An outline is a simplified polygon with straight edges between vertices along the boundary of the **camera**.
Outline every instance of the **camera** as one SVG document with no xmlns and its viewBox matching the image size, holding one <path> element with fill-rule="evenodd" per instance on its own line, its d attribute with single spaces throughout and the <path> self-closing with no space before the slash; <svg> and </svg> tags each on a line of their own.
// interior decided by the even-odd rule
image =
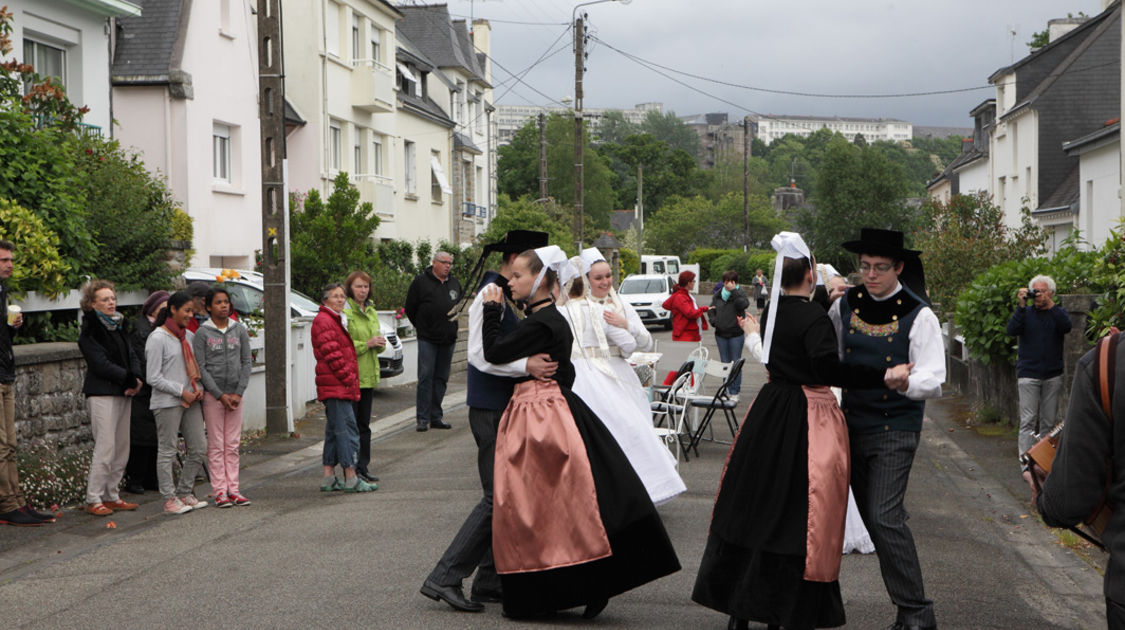
<svg viewBox="0 0 1125 630">
<path fill-rule="evenodd" d="M 1026 295 L 1028 300 L 1035 300 L 1040 292 L 1035 289 L 1029 289 Z"/>
</svg>

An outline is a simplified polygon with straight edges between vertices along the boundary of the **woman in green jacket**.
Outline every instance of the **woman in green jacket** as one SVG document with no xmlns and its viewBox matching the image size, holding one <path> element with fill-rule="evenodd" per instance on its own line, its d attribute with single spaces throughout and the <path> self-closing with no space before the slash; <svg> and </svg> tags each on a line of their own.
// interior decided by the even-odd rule
<svg viewBox="0 0 1125 630">
<path fill-rule="evenodd" d="M 371 457 L 371 431 L 370 426 L 374 392 L 379 381 L 380 371 L 378 356 L 385 348 L 387 341 L 380 333 L 380 327 L 376 312 L 370 298 L 371 290 L 371 277 L 363 271 L 354 271 L 346 278 L 345 289 L 348 299 L 344 314 L 348 331 L 354 343 L 359 369 L 360 398 L 355 404 L 355 413 L 360 445 L 356 474 L 366 482 L 372 483 L 378 480 L 368 469 Z"/>
</svg>

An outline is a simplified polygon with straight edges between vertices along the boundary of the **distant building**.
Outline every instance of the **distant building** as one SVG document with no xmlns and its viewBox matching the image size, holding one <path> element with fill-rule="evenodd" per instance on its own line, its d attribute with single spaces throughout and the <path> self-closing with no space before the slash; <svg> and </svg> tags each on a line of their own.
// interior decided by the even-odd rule
<svg viewBox="0 0 1125 630">
<path fill-rule="evenodd" d="M 975 123 L 973 130 L 968 130 L 962 142 L 962 151 L 941 173 L 927 184 L 927 191 L 930 199 L 947 203 L 956 195 L 989 191 L 989 156 L 990 134 L 995 125 L 996 111 L 995 99 L 989 98 L 970 111 Z"/>
<path fill-rule="evenodd" d="M 700 168 L 709 169 L 721 160 L 733 158 L 742 159 L 745 149 L 743 120 L 728 121 L 728 113 L 710 113 L 679 117 L 682 121 L 698 135 L 700 149 L 697 162 Z M 751 119 L 751 129 L 756 130 L 758 124 Z"/>
<path fill-rule="evenodd" d="M 555 106 L 532 106 L 498 105 L 496 115 L 500 146 L 509 144 L 517 131 L 541 113 L 549 115 L 555 113 L 572 115 L 573 110 L 567 107 Z M 640 124 L 650 111 L 663 112 L 663 104 L 654 102 L 637 104 L 633 109 L 595 108 L 584 107 L 583 112 L 591 138 L 596 138 L 600 120 L 608 111 L 620 111 L 626 120 L 634 124 Z"/>
<path fill-rule="evenodd" d="M 756 136 L 768 145 L 774 141 L 790 134 L 805 137 L 821 129 L 838 132 L 853 142 L 857 135 L 862 135 L 867 142 L 884 141 L 906 142 L 913 138 L 912 123 L 896 119 L 889 118 L 827 117 L 767 114 L 755 116 L 758 127 Z"/>
<path fill-rule="evenodd" d="M 952 136 L 967 137 L 971 135 L 973 130 L 966 127 L 942 126 L 932 126 L 914 125 L 912 135 L 914 139 L 922 138 L 931 139 L 944 139 Z"/>
</svg>

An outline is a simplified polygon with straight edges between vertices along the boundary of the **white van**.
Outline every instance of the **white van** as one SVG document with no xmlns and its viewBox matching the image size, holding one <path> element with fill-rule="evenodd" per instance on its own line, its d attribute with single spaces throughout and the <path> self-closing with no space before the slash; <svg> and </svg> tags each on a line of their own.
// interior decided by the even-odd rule
<svg viewBox="0 0 1125 630">
<path fill-rule="evenodd" d="M 681 270 L 681 263 L 678 256 L 655 255 L 642 255 L 640 265 L 640 274 L 645 275 L 666 275 L 674 278 L 678 276 Z"/>
</svg>

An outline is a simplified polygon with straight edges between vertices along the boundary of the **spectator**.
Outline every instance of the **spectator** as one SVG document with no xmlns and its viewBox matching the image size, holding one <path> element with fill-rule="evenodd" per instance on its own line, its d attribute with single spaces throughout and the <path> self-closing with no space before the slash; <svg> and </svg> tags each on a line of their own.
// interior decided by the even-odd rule
<svg viewBox="0 0 1125 630">
<path fill-rule="evenodd" d="M 749 303 L 749 299 L 739 286 L 737 271 L 729 270 L 722 275 L 722 282 L 719 289 L 713 297 L 710 317 L 711 323 L 715 330 L 715 339 L 721 362 L 730 363 L 741 358 L 743 345 L 745 337 L 739 319 L 745 317 Z M 740 391 L 741 373 L 734 375 L 727 393 L 737 401 Z"/>
<path fill-rule="evenodd" d="M 211 286 L 208 282 L 202 281 L 194 281 L 188 284 L 188 292 L 191 296 L 193 305 L 193 317 L 189 320 L 188 327 L 188 331 L 194 333 L 198 331 L 199 327 L 207 318 L 206 297 Z"/>
<path fill-rule="evenodd" d="M 1039 275 L 1032 278 L 1028 288 L 1020 288 L 1017 295 L 1018 306 L 1007 323 L 1007 334 L 1019 338 L 1017 368 L 1020 415 L 1017 455 L 1024 453 L 1034 445 L 1040 435 L 1048 433 L 1056 424 L 1063 371 L 1063 337 L 1073 328 L 1068 313 L 1053 301 L 1056 286 L 1054 280 L 1047 276 Z M 1027 305 L 1029 295 L 1033 304 Z"/>
<path fill-rule="evenodd" d="M 763 269 L 756 269 L 755 275 L 752 281 L 753 296 L 756 301 L 756 305 L 759 315 L 764 308 L 769 291 L 769 280 L 764 276 Z"/>
<path fill-rule="evenodd" d="M 346 279 L 345 286 L 348 302 L 344 312 L 347 318 L 347 329 L 353 341 L 358 362 L 360 397 L 355 407 L 355 414 L 359 440 L 359 450 L 356 473 L 364 482 L 373 483 L 378 479 L 369 472 L 371 456 L 371 434 L 370 423 L 375 389 L 379 382 L 380 372 L 378 356 L 386 348 L 387 341 L 380 333 L 380 325 L 371 298 L 371 277 L 363 271 L 353 271 Z"/>
<path fill-rule="evenodd" d="M 239 492 L 239 451 L 242 432 L 242 397 L 249 383 L 252 364 L 249 334 L 244 325 L 230 319 L 231 307 L 229 292 L 221 285 L 217 285 L 208 291 L 205 302 L 210 317 L 201 325 L 192 342 L 193 351 L 198 363 L 204 392 L 202 404 L 207 436 L 207 452 L 211 485 L 216 506 L 222 508 L 249 505 L 251 501 Z"/>
<path fill-rule="evenodd" d="M 415 278 L 409 287 L 404 308 L 407 316 L 415 327 L 418 337 L 418 381 L 416 392 L 417 431 L 425 431 L 429 428 L 449 429 L 450 425 L 443 420 L 442 403 L 446 389 L 458 328 L 457 321 L 449 321 L 449 313 L 461 298 L 462 290 L 457 279 L 451 275 L 453 256 L 447 252 L 439 251 L 433 257 L 431 266 Z"/>
<path fill-rule="evenodd" d="M 662 307 L 672 313 L 673 319 L 673 341 L 690 341 L 697 342 L 701 341 L 700 330 L 700 321 L 703 329 L 707 330 L 707 321 L 700 318 L 710 310 L 698 306 L 693 295 L 695 284 L 695 273 L 686 270 L 679 273 L 676 291 L 663 302 Z"/>
<path fill-rule="evenodd" d="M 369 492 L 378 489 L 374 484 L 369 484 L 356 476 L 358 438 L 354 412 L 354 404 L 360 398 L 356 352 L 342 316 L 347 300 L 343 286 L 337 282 L 324 287 L 321 298 L 321 306 L 312 326 L 312 342 L 316 365 L 316 382 L 318 399 L 324 403 L 326 416 L 325 438 L 322 462 L 324 474 L 321 491 Z M 334 473 L 337 463 L 343 470 L 345 480 L 342 485 Z"/>
<path fill-rule="evenodd" d="M 142 494 L 147 490 L 159 490 L 156 473 L 157 435 L 154 415 L 149 407 L 151 400 L 151 386 L 144 382 L 140 391 L 131 400 L 130 442 L 129 457 L 126 467 L 125 480 L 125 491 L 135 494 Z M 148 337 L 154 329 L 154 322 L 161 311 L 166 308 L 169 295 L 167 291 L 159 290 L 152 293 L 145 301 L 129 335 L 131 348 L 139 363 L 140 375 L 144 375 L 146 371 L 145 345 Z"/>
<path fill-rule="evenodd" d="M 9 241 L 0 239 L 0 315 L 6 318 L 0 326 L 0 523 L 16 526 L 38 526 L 56 520 L 53 516 L 34 511 L 19 491 L 17 456 L 17 434 L 15 425 L 14 396 L 15 369 L 12 337 L 23 324 L 23 313 L 9 313 L 7 301 L 8 289 L 2 282 L 8 280 L 13 275 L 15 246 Z"/>
<path fill-rule="evenodd" d="M 106 280 L 92 280 L 83 287 L 80 306 L 84 313 L 78 344 L 87 365 L 83 388 L 89 412 L 91 429 L 95 443 L 88 477 L 85 512 L 93 515 L 107 516 L 118 510 L 135 510 L 139 505 L 120 500 L 118 489 L 129 457 L 131 400 L 142 388 L 140 364 L 132 350 L 122 314 L 116 311 L 116 296 L 113 283 Z"/>
<path fill-rule="evenodd" d="M 193 493 L 196 477 L 202 471 L 206 447 L 204 424 L 200 402 L 203 398 L 199 368 L 192 349 L 192 333 L 186 329 L 193 316 L 193 303 L 190 293 L 179 291 L 170 296 L 167 308 L 161 311 L 154 323 L 157 327 L 146 341 L 146 380 L 153 388 L 150 406 L 154 413 L 158 434 L 157 473 L 165 514 L 181 514 L 206 507 L 207 503 L 196 498 Z M 182 432 L 187 449 L 178 484 L 173 479 L 172 463 L 178 451 L 178 437 Z"/>
</svg>

